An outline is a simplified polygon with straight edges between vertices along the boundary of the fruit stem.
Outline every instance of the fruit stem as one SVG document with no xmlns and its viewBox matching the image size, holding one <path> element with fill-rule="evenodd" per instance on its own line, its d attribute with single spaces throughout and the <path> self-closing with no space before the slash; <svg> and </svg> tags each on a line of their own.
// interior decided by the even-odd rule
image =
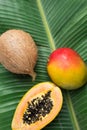
<svg viewBox="0 0 87 130">
<path fill-rule="evenodd" d="M 32 81 L 35 81 L 36 75 L 36 74 L 33 70 L 30 74 L 30 71 L 29 74 L 32 78 Z"/>
</svg>

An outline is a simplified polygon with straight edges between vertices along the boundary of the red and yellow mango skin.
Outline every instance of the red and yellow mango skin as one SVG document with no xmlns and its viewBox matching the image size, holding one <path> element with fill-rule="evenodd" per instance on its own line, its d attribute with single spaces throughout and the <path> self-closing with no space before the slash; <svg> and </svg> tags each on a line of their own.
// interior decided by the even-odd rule
<svg viewBox="0 0 87 130">
<path fill-rule="evenodd" d="M 75 89 L 76 89 L 82 86 L 86 83 L 87 79 L 87 67 L 86 65 L 80 56 L 77 52 L 69 48 L 59 48 L 54 51 L 53 51 L 49 57 L 47 65 L 47 70 L 49 75 L 53 82 L 62 88 L 70 90 Z"/>
</svg>

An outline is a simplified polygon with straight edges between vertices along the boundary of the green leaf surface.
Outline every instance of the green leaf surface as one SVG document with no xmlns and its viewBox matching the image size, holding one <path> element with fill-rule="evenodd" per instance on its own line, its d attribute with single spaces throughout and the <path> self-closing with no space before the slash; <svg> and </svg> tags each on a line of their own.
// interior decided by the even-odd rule
<svg viewBox="0 0 87 130">
<path fill-rule="evenodd" d="M 49 81 L 51 81 L 47 73 L 46 66 L 48 57 L 50 53 L 54 50 L 59 47 L 70 47 L 78 52 L 82 57 L 87 64 L 87 0 L 0 0 L 0 34 L 1 34 L 6 31 L 6 30 L 15 28 L 16 29 L 21 29 L 31 34 L 38 47 L 38 60 L 35 69 L 37 75 L 36 79 L 33 83 L 31 77 L 27 75 L 17 75 L 12 73 L 8 71 L 0 64 L 0 130 L 11 130 L 11 123 L 13 116 L 15 110 L 20 100 L 25 93 L 34 85 L 40 82 Z M 64 101 L 62 109 L 58 116 L 49 124 L 42 130 L 87 130 L 87 84 L 81 88 L 77 90 L 73 91 L 70 91 L 62 90 L 63 92 Z"/>
</svg>

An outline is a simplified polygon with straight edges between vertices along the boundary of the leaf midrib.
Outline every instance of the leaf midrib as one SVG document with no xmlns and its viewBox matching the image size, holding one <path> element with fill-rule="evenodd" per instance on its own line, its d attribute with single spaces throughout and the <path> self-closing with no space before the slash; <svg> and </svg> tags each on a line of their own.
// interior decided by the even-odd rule
<svg viewBox="0 0 87 130">
<path fill-rule="evenodd" d="M 37 5 L 42 19 L 43 24 L 45 28 L 48 39 L 50 44 L 49 44 L 52 51 L 56 49 L 54 40 L 51 33 L 50 28 L 47 21 L 44 11 L 42 7 L 41 1 L 39 0 L 37 0 Z"/>
<path fill-rule="evenodd" d="M 51 33 L 50 28 L 45 15 L 42 5 L 41 0 L 37 0 L 37 4 L 41 17 L 45 30 L 48 38 L 50 47 L 52 50 L 52 51 L 56 49 L 55 44 L 55 42 Z M 76 130 L 80 130 L 80 129 L 77 119 L 73 106 L 70 95 L 68 91 L 67 90 L 64 96 L 67 104 L 67 105 L 70 115 L 71 120 L 74 128 Z"/>
<path fill-rule="evenodd" d="M 66 90 L 64 94 L 67 105 L 70 115 L 71 120 L 73 124 L 74 130 L 80 130 L 80 129 L 76 115 L 74 110 L 73 105 L 71 100 L 70 93 Z"/>
</svg>

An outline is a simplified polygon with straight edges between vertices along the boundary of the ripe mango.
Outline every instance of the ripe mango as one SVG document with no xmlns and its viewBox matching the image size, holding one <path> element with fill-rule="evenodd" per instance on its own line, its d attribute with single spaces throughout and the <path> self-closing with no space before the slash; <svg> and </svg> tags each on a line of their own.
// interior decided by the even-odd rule
<svg viewBox="0 0 87 130">
<path fill-rule="evenodd" d="M 54 83 L 61 87 L 61 88 L 69 90 L 76 89 L 81 87 L 86 83 L 87 79 L 87 67 L 85 63 L 79 54 L 74 50 L 70 48 L 59 48 L 55 50 L 50 54 L 50 55 L 48 59 L 47 68 L 48 74 Z"/>
</svg>

